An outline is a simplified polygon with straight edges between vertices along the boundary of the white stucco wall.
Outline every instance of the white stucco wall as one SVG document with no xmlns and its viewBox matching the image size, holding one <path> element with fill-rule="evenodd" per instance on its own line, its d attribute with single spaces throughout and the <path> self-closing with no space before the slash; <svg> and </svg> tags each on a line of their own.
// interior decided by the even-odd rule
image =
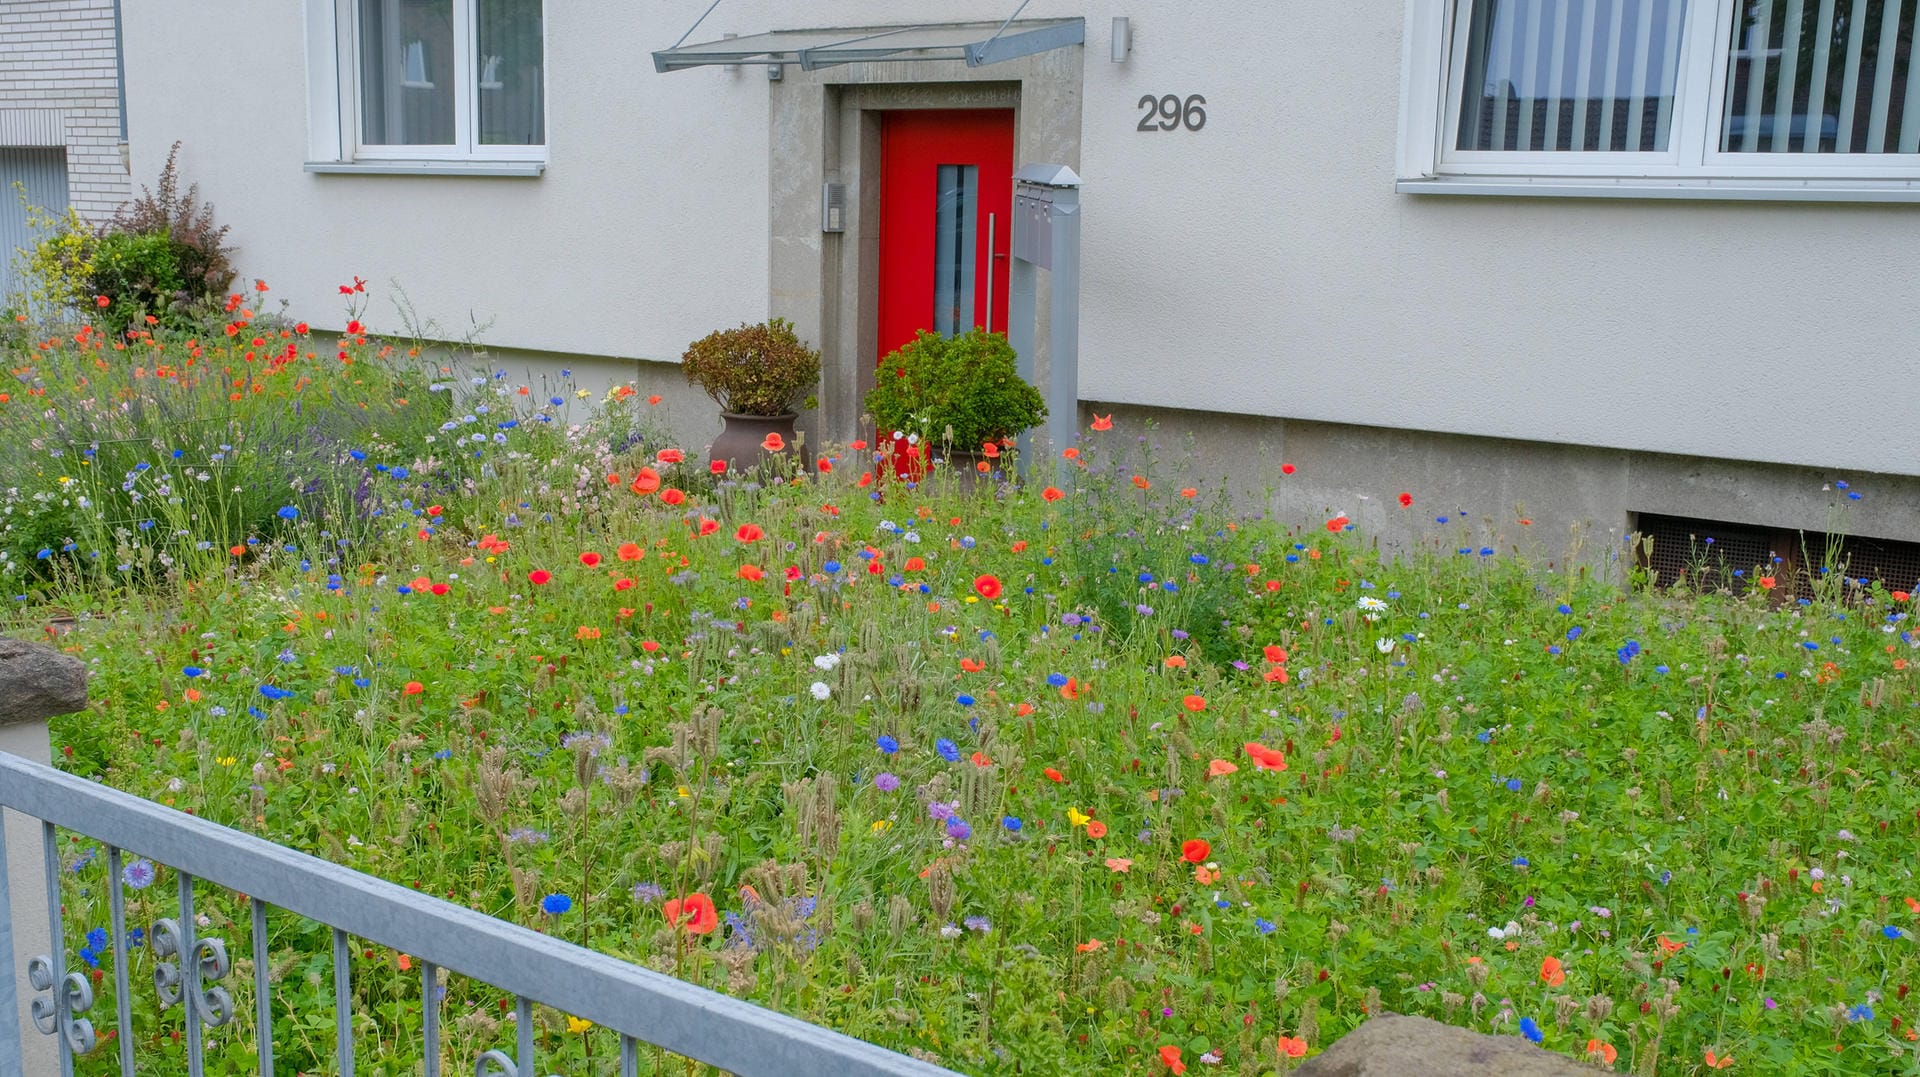
<svg viewBox="0 0 1920 1077">
<path fill-rule="evenodd" d="M 1033 0 L 1023 17 L 1082 15 L 1088 20 L 1082 155 L 1086 207 L 1081 396 L 1088 399 L 1919 475 L 1912 439 L 1886 433 L 1880 398 L 1910 396 L 1920 370 L 1907 325 L 1920 300 L 1920 276 L 1908 270 L 1920 209 L 1897 206 L 1412 197 L 1393 191 L 1404 5 L 1253 0 Z M 654 74 L 647 53 L 677 39 L 707 0 L 548 0 L 550 170 L 539 180 L 313 176 L 300 171 L 306 145 L 303 23 L 295 1 L 145 0 L 127 6 L 129 104 L 137 177 L 153 171 L 173 138 L 185 139 L 184 166 L 233 226 L 244 274 L 266 278 L 305 315 L 323 321 L 340 280 L 400 281 L 422 311 L 456 334 L 472 319 L 493 322 L 485 338 L 508 348 L 669 359 L 704 331 L 767 312 L 769 90 L 759 68 Z M 1014 0 L 726 0 L 694 39 L 780 28 L 1005 17 Z M 1138 133 L 1136 101 L 1146 93 L 1205 94 L 1209 121 L 1200 132 Z M 1111 16 L 1132 17 L 1136 50 L 1124 65 L 1106 60 Z"/>
</svg>

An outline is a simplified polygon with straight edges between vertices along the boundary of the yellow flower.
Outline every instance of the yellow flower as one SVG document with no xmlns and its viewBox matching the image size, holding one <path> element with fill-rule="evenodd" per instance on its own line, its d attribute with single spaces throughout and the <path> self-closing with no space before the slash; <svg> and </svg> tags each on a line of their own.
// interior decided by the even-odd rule
<svg viewBox="0 0 1920 1077">
<path fill-rule="evenodd" d="M 224 767 L 232 767 L 237 761 L 236 757 L 230 755 L 217 758 L 217 763 Z"/>
<path fill-rule="evenodd" d="M 1067 814 L 1071 825 L 1077 827 L 1084 826 L 1091 820 L 1091 816 L 1082 813 L 1075 808 L 1070 807 Z"/>
<path fill-rule="evenodd" d="M 593 1027 L 593 1023 L 589 1021 L 570 1015 L 567 1018 L 568 1031 L 571 1033 L 582 1033 Z"/>
<path fill-rule="evenodd" d="M 689 789 L 685 786 L 681 784 L 676 791 L 678 796 L 682 798 L 690 798 L 691 795 Z"/>
<path fill-rule="evenodd" d="M 892 825 L 891 820 L 877 820 L 871 824 L 871 831 L 876 834 L 881 833 L 889 829 Z"/>
</svg>

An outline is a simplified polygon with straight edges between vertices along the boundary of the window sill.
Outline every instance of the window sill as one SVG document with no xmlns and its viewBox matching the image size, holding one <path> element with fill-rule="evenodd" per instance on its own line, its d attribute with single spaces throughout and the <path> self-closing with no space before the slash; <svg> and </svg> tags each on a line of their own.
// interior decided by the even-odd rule
<svg viewBox="0 0 1920 1077">
<path fill-rule="evenodd" d="M 303 165 L 306 172 L 317 174 L 503 177 L 531 178 L 540 176 L 547 167 L 546 161 L 530 160 L 361 160 L 344 162 L 308 161 Z"/>
<path fill-rule="evenodd" d="M 1460 196 L 1820 202 L 1920 203 L 1920 184 L 1898 181 L 1870 182 L 1816 179 L 1783 181 L 1721 178 L 1693 179 L 1453 176 L 1396 180 L 1396 191 L 1401 194 Z"/>
</svg>

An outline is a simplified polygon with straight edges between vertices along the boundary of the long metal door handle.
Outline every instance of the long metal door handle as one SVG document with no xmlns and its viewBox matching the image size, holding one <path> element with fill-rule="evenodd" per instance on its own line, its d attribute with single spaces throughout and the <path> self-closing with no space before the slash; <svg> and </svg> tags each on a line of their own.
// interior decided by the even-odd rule
<svg viewBox="0 0 1920 1077">
<path fill-rule="evenodd" d="M 990 334 L 993 330 L 993 307 L 995 271 L 996 214 L 990 213 L 988 219 L 987 255 L 986 264 L 986 321 L 985 328 Z"/>
</svg>

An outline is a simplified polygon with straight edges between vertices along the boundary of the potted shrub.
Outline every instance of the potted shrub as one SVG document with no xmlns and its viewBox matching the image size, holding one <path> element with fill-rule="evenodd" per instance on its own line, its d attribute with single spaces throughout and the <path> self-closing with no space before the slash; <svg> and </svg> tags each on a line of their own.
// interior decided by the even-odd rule
<svg viewBox="0 0 1920 1077">
<path fill-rule="evenodd" d="M 729 467 L 753 466 L 794 443 L 796 406 L 813 406 L 812 394 L 820 374 L 821 355 L 799 339 L 789 321 L 777 320 L 717 331 L 691 344 L 682 359 L 687 381 L 700 387 L 720 405 L 725 428 L 710 448 L 710 459 L 726 461 Z"/>
<path fill-rule="evenodd" d="M 1043 395 L 1017 373 L 1015 353 L 1004 335 L 978 329 L 950 338 L 926 331 L 880 361 L 875 387 L 866 397 L 865 406 L 880 428 L 881 438 L 894 441 L 894 472 L 901 477 L 916 478 L 924 473 L 924 458 L 930 442 L 944 442 L 948 453 L 971 460 L 989 446 L 1003 446 L 1048 415 Z"/>
</svg>

